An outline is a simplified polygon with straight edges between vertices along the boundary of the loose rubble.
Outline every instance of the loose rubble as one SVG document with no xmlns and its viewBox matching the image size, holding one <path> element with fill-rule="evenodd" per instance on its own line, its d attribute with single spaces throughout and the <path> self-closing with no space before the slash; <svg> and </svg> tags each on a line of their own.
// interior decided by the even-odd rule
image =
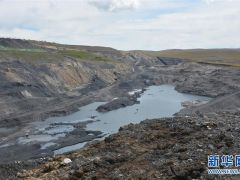
<svg viewBox="0 0 240 180">
<path fill-rule="evenodd" d="M 48 162 L 34 169 L 27 171 L 22 171 L 16 178 L 31 179 L 35 178 L 46 179 L 214 179 L 218 176 L 207 175 L 207 156 L 215 153 L 220 155 L 227 154 L 234 154 L 239 153 L 240 139 L 238 138 L 240 134 L 239 128 L 240 124 L 240 113 L 216 113 L 208 114 L 203 117 L 196 116 L 188 117 L 182 117 L 166 118 L 150 120 L 146 120 L 138 124 L 130 124 L 119 129 L 119 133 L 110 136 L 101 141 L 91 145 L 84 150 L 65 155 L 61 155 L 54 158 Z M 72 162 L 64 166 L 61 163 L 65 157 L 72 159 Z M 224 179 L 231 179 L 231 176 L 224 176 Z M 238 175 L 233 178 L 240 178 Z"/>
</svg>

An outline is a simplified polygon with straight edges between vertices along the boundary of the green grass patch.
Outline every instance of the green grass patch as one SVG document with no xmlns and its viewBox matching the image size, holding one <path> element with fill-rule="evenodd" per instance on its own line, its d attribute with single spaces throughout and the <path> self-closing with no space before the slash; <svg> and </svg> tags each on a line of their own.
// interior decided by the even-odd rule
<svg viewBox="0 0 240 180">
<path fill-rule="evenodd" d="M 5 49 L 0 49 L 0 58 L 7 59 L 19 60 L 23 60 L 30 63 L 44 62 L 48 62 L 62 60 L 64 59 L 64 57 L 57 53 L 44 51 L 45 50 L 33 49 L 20 49 L 8 48 L 7 50 Z"/>
<path fill-rule="evenodd" d="M 82 60 L 90 60 L 94 61 L 107 62 L 111 62 L 112 60 L 100 54 L 90 52 L 86 51 L 78 50 L 64 50 L 59 53 L 63 54 L 65 56 L 70 56 L 68 57 L 76 58 Z"/>
<path fill-rule="evenodd" d="M 117 63 L 111 59 L 112 58 L 107 57 L 102 53 L 106 51 L 107 50 L 109 50 L 114 51 L 110 48 L 100 47 L 77 46 L 71 46 L 52 43 L 42 42 L 29 41 L 31 46 L 24 46 L 20 47 L 16 46 L 7 47 L 9 46 L 0 45 L 0 58 L 11 60 L 22 60 L 32 62 L 44 62 L 59 61 L 63 61 L 68 58 L 72 58 L 77 60 L 86 61 L 96 62 Z"/>
<path fill-rule="evenodd" d="M 110 59 L 102 55 L 103 54 L 94 53 L 82 50 L 72 50 L 52 51 L 47 51 L 43 49 L 28 49 L 12 48 L 0 47 L 0 58 L 10 59 L 19 60 L 23 60 L 30 63 L 46 62 L 61 61 L 62 61 L 67 57 L 76 58 L 74 59 L 90 61 L 111 63 L 115 62 Z"/>
</svg>

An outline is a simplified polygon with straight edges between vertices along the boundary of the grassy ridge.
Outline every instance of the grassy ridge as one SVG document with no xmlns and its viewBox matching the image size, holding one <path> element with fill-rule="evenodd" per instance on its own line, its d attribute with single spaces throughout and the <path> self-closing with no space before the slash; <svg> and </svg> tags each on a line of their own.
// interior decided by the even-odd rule
<svg viewBox="0 0 240 180">
<path fill-rule="evenodd" d="M 194 49 L 190 50 L 174 50 L 154 51 L 144 51 L 145 54 L 152 56 L 166 57 L 177 58 L 185 59 L 187 61 L 199 62 L 211 64 L 215 64 L 229 66 L 234 66 L 239 67 L 240 65 L 240 49 Z"/>
<path fill-rule="evenodd" d="M 117 62 L 103 55 L 107 53 L 115 55 L 121 55 L 122 52 L 111 48 L 106 47 L 90 46 L 67 45 L 47 42 L 16 39 L 0 38 L 0 58 L 13 59 L 18 59 L 25 60 L 31 62 L 59 61 L 63 60 L 67 57 L 82 61 L 104 62 L 115 63 Z M 152 51 L 138 51 L 146 55 L 154 57 L 161 57 L 180 58 L 192 62 L 197 62 L 218 65 L 231 66 L 240 67 L 240 49 L 192 49 L 184 50 L 174 49 L 176 50 Z"/>
<path fill-rule="evenodd" d="M 90 52 L 82 50 L 72 50 L 68 49 L 64 50 L 47 51 L 46 49 L 36 49 L 12 48 L 0 46 L 0 58 L 9 58 L 17 60 L 24 60 L 32 63 L 41 62 L 48 62 L 55 61 L 64 60 L 64 58 L 69 57 L 79 60 L 86 60 L 102 62 L 112 62 L 112 60 L 100 54 Z"/>
<path fill-rule="evenodd" d="M 51 53 L 41 49 L 19 49 L 10 48 L 6 49 L 0 49 L 0 58 L 7 59 L 19 60 L 23 60 L 28 62 L 30 63 L 45 62 L 54 61 L 64 59 L 59 54 L 55 53 Z"/>
<path fill-rule="evenodd" d="M 99 61 L 107 62 L 112 61 L 112 60 L 108 58 L 103 56 L 104 55 L 89 52 L 80 50 L 64 50 L 60 52 L 62 54 L 66 56 L 69 56 L 73 58 L 88 60 Z"/>
</svg>

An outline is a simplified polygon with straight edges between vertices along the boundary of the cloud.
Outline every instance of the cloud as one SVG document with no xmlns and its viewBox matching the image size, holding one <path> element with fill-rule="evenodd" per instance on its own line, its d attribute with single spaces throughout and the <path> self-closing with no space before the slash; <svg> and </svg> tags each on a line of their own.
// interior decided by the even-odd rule
<svg viewBox="0 0 240 180">
<path fill-rule="evenodd" d="M 131 10 L 136 9 L 139 5 L 140 4 L 139 0 L 92 0 L 88 3 L 96 7 L 101 10 L 105 10 L 113 12 L 113 11 L 126 10 Z"/>
<path fill-rule="evenodd" d="M 235 0 L 202 0 L 208 4 L 216 2 L 231 2 Z M 237 1 L 238 0 L 236 0 L 236 1 Z"/>
<path fill-rule="evenodd" d="M 239 42 L 240 36 L 239 32 L 240 26 L 240 0 L 232 0 L 230 4 L 228 0 L 221 0 L 208 4 L 202 0 L 195 1 L 183 0 L 140 0 L 136 1 L 106 0 L 63 0 L 59 1 L 55 0 L 43 0 L 39 1 L 31 0 L 0 0 L 0 35 L 3 37 L 9 37 L 53 41 L 61 43 L 106 46 L 127 50 L 132 49 L 145 49 L 154 50 L 178 48 L 232 48 L 239 47 Z M 98 1 L 98 5 L 93 3 Z"/>
</svg>

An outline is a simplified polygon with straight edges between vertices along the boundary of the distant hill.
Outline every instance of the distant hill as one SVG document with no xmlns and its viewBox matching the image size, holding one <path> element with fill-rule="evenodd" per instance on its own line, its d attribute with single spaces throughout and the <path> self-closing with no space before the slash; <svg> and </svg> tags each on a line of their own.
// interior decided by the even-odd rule
<svg viewBox="0 0 240 180">
<path fill-rule="evenodd" d="M 98 51 L 103 51 L 101 52 L 108 51 L 118 51 L 114 49 L 109 47 L 93 46 L 75 45 L 68 45 L 51 42 L 42 41 L 28 40 L 20 39 L 4 38 L 0 38 L 0 46 L 10 48 L 36 48 L 53 49 L 53 50 L 60 49 L 75 49 L 79 50 Z"/>
<path fill-rule="evenodd" d="M 142 50 L 126 51 L 122 51 L 109 47 L 94 46 L 76 45 L 68 45 L 51 42 L 30 40 L 17 39 L 5 38 L 0 38 L 0 57 L 7 56 L 14 56 L 18 58 L 24 57 L 26 60 L 29 56 L 32 59 L 39 59 L 41 57 L 45 57 L 45 59 L 49 59 L 49 58 L 57 60 L 61 59 L 67 56 L 80 59 L 87 59 L 100 61 L 104 61 L 112 59 L 126 59 L 126 55 L 130 57 L 135 56 L 140 56 L 147 60 L 155 59 L 169 58 L 173 60 L 179 59 L 187 61 L 210 64 L 219 65 L 240 67 L 240 49 L 189 49 L 183 50 L 179 49 L 175 49 L 159 51 L 146 51 Z"/>
<path fill-rule="evenodd" d="M 141 51 L 145 54 L 154 57 L 159 57 L 178 58 L 183 59 L 187 61 L 192 61 L 196 62 L 214 64 L 225 65 L 236 66 L 240 66 L 240 49 L 190 49 L 186 50 L 174 49 L 173 50 L 153 51 Z"/>
<path fill-rule="evenodd" d="M 71 45 L 67 45 L 50 42 L 42 41 L 28 40 L 18 39 L 4 38 L 0 38 L 0 58 L 15 59 L 34 61 L 39 60 L 43 61 L 54 60 L 61 60 L 67 57 L 78 59 L 92 60 L 97 61 L 111 61 L 113 56 L 121 56 L 121 52 L 112 48 L 107 47 L 93 46 Z"/>
</svg>

